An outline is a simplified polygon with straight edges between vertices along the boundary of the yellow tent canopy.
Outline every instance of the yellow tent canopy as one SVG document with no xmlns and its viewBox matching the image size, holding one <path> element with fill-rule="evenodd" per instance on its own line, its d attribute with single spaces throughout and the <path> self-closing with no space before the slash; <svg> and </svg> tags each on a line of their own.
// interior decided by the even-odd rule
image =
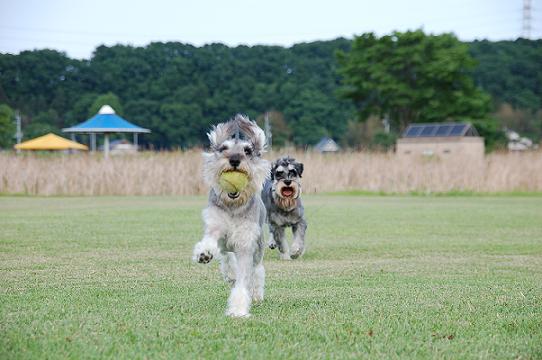
<svg viewBox="0 0 542 360">
<path fill-rule="evenodd" d="M 22 150 L 67 150 L 71 149 L 82 150 L 88 150 L 87 146 L 64 138 L 56 135 L 50 132 L 49 134 L 26 141 L 21 143 L 14 146 L 15 149 Z"/>
</svg>

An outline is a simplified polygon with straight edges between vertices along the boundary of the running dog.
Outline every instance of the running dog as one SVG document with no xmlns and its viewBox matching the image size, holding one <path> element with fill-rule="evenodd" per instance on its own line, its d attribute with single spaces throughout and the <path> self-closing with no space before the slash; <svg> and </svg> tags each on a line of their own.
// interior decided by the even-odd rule
<svg viewBox="0 0 542 360">
<path fill-rule="evenodd" d="M 210 142 L 210 151 L 205 153 L 203 169 L 204 180 L 210 187 L 208 206 L 203 210 L 204 232 L 202 240 L 196 244 L 193 253 L 194 262 L 207 263 L 214 257 L 221 261 L 221 271 L 225 279 L 231 286 L 226 315 L 233 317 L 248 317 L 252 301 L 262 301 L 264 296 L 265 271 L 262 263 L 265 245 L 262 228 L 266 215 L 266 210 L 261 198 L 262 185 L 269 175 L 270 163 L 260 157 L 265 147 L 266 139 L 263 130 L 245 116 L 237 115 L 232 120 L 216 125 L 208 135 Z M 248 176 L 248 184 L 241 192 L 227 193 L 220 187 L 219 180 L 221 174 L 227 171 L 240 171 Z"/>
<path fill-rule="evenodd" d="M 281 259 L 286 260 L 295 259 L 303 255 L 305 248 L 305 234 L 307 227 L 307 223 L 304 217 L 304 208 L 300 197 L 301 193 L 301 179 L 303 171 L 303 164 L 295 161 L 295 159 L 288 157 L 283 157 L 274 162 L 271 169 L 271 179 L 266 181 L 262 192 L 262 196 L 267 212 L 267 218 L 270 234 L 269 246 L 271 249 L 278 248 Z M 294 238 L 291 251 L 285 238 L 285 228 L 291 226 Z"/>
</svg>

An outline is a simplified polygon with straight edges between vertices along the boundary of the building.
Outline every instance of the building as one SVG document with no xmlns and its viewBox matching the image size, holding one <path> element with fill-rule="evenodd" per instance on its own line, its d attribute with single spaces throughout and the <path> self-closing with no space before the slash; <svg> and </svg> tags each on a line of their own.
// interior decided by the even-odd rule
<svg viewBox="0 0 542 360">
<path fill-rule="evenodd" d="M 332 139 L 327 137 L 323 137 L 315 146 L 316 150 L 322 153 L 326 153 L 335 152 L 339 151 L 340 149 L 337 143 Z"/>
<path fill-rule="evenodd" d="M 137 154 L 138 148 L 137 146 L 124 139 L 120 139 L 118 140 L 114 140 L 109 142 L 109 150 L 110 154 L 115 155 L 130 155 Z M 104 151 L 104 145 L 99 146 L 99 150 Z"/>
<path fill-rule="evenodd" d="M 433 156 L 441 158 L 458 156 L 472 158 L 483 158 L 485 150 L 484 139 L 480 137 L 474 126 L 468 123 L 434 123 L 430 124 L 412 124 L 407 127 L 397 142 L 396 153 L 401 156 Z"/>
<path fill-rule="evenodd" d="M 89 150 L 87 146 L 64 138 L 59 136 L 51 133 L 17 144 L 14 147 L 17 151 L 21 150 L 44 151 L 77 151 L 81 150 L 85 151 Z"/>
<path fill-rule="evenodd" d="M 118 115 L 117 115 L 112 107 L 108 105 L 103 105 L 95 116 L 89 119 L 84 122 L 69 128 L 62 129 L 63 132 L 72 133 L 72 138 L 75 142 L 75 134 L 89 134 L 91 138 L 91 151 L 94 152 L 96 148 L 96 134 L 104 134 L 104 156 L 108 157 L 110 148 L 109 143 L 109 138 L 110 134 L 121 133 L 133 133 L 134 145 L 137 149 L 138 145 L 138 134 L 143 133 L 150 133 L 149 129 L 142 128 L 129 122 Z"/>
<path fill-rule="evenodd" d="M 508 150 L 513 151 L 521 151 L 534 150 L 538 149 L 538 145 L 534 144 L 532 140 L 526 137 L 521 137 L 518 133 L 508 129 L 506 129 L 505 134 L 508 140 Z"/>
</svg>

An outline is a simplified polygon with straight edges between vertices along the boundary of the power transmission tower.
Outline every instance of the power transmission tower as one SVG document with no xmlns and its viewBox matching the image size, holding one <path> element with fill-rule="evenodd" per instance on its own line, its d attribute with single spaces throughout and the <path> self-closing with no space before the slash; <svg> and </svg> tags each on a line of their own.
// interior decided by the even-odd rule
<svg viewBox="0 0 542 360">
<path fill-rule="evenodd" d="M 521 37 L 526 39 L 530 39 L 531 38 L 532 26 L 531 24 L 532 20 L 532 0 L 523 0 L 523 8 L 522 29 L 522 33 Z"/>
</svg>

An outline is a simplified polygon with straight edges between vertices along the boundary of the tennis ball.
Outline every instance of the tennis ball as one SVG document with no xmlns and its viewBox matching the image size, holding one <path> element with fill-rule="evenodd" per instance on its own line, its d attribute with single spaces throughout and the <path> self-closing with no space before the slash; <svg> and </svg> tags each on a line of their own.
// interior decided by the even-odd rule
<svg viewBox="0 0 542 360">
<path fill-rule="evenodd" d="M 226 171 L 221 174 L 219 178 L 219 184 L 221 188 L 225 191 L 229 193 L 233 193 L 240 192 L 247 186 L 248 182 L 248 177 L 245 173 L 238 171 Z"/>
</svg>

